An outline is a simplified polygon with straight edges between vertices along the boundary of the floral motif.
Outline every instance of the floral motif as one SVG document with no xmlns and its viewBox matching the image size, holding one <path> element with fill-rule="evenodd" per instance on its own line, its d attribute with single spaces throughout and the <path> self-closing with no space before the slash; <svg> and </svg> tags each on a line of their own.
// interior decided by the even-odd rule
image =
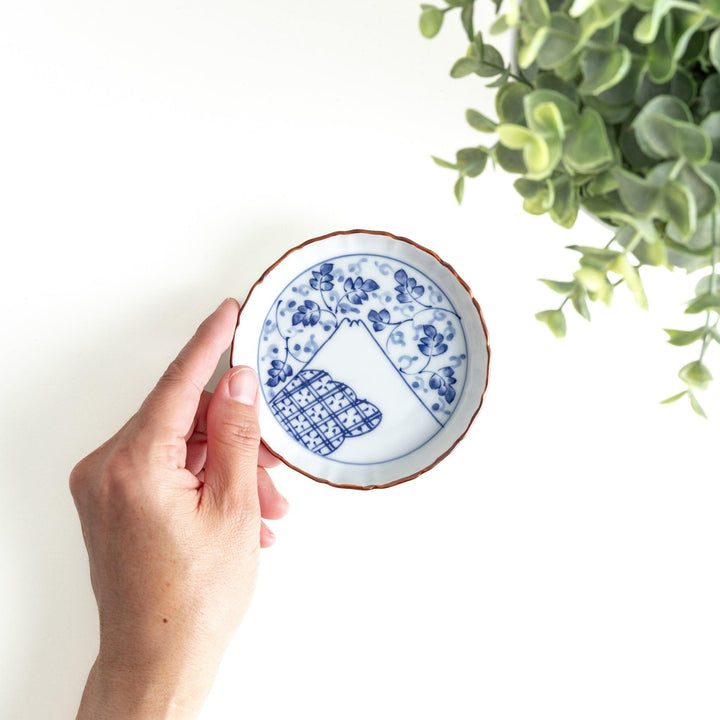
<svg viewBox="0 0 720 720">
<path fill-rule="evenodd" d="M 288 364 L 276 359 L 271 361 L 271 366 L 268 371 L 269 378 L 265 383 L 270 387 L 274 387 L 280 383 L 283 383 L 288 378 L 293 375 L 292 367 Z"/>
<path fill-rule="evenodd" d="M 389 311 L 385 309 L 381 309 L 380 311 L 372 310 L 368 314 L 368 318 L 373 325 L 373 329 L 377 332 L 382 331 L 386 326 L 394 324 L 390 322 L 390 315 Z"/>
<path fill-rule="evenodd" d="M 310 300 L 305 300 L 303 305 L 299 305 L 292 317 L 292 324 L 297 325 L 301 323 L 304 327 L 316 325 L 320 319 L 320 309 L 318 304 Z"/>
<path fill-rule="evenodd" d="M 312 271 L 312 277 L 309 282 L 310 286 L 314 289 L 323 292 L 332 291 L 334 287 L 332 271 L 333 267 L 333 263 L 325 263 L 320 266 L 319 271 Z"/>
<path fill-rule="evenodd" d="M 370 279 L 364 280 L 360 275 L 354 280 L 348 277 L 344 284 L 344 289 L 346 292 L 346 296 L 351 304 L 359 305 L 368 300 L 368 293 L 376 290 L 380 287 L 374 280 Z"/>
<path fill-rule="evenodd" d="M 455 399 L 456 391 L 452 386 L 458 381 L 454 376 L 454 368 L 446 366 L 433 373 L 429 381 L 429 387 L 438 391 L 439 395 L 445 398 L 449 404 Z"/>
<path fill-rule="evenodd" d="M 398 284 L 395 288 L 397 292 L 397 300 L 401 303 L 409 303 L 422 297 L 425 291 L 424 286 L 418 285 L 416 279 L 408 276 L 405 270 L 401 269 L 394 274 L 394 278 Z"/>
<path fill-rule="evenodd" d="M 426 334 L 419 340 L 418 349 L 429 358 L 442 354 L 447 350 L 448 346 L 443 341 L 445 336 L 438 332 L 434 325 L 423 325 L 423 332 Z"/>
</svg>

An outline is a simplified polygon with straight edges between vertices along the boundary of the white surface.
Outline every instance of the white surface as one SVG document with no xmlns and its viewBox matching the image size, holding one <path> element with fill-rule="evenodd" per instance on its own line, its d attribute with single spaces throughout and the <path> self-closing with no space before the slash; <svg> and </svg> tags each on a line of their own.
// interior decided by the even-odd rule
<svg viewBox="0 0 720 720">
<path fill-rule="evenodd" d="M 470 295 L 449 268 L 423 249 L 386 235 L 363 233 L 335 234 L 296 249 L 270 270 L 254 288 L 242 307 L 232 353 L 232 364 L 253 366 L 264 380 L 266 366 L 260 362 L 270 346 L 259 340 L 266 332 L 266 322 L 275 320 L 283 325 L 281 334 L 288 332 L 289 320 L 277 321 L 278 299 L 290 285 L 301 285 L 307 269 L 354 254 L 395 259 L 418 271 L 416 277 L 430 289 L 433 284 L 445 299 L 436 301 L 455 309 L 462 320 L 463 342 L 450 343 L 448 353 L 468 355 L 468 360 L 458 371 L 457 400 L 451 405 L 452 413 L 443 426 L 413 392 L 364 325 L 351 325 L 343 320 L 331 337 L 318 333 L 321 346 L 316 355 L 307 358 L 309 367 L 328 372 L 334 380 L 347 384 L 364 400 L 380 402 L 383 418 L 379 427 L 363 436 L 350 438 L 328 456 L 317 455 L 296 441 L 275 418 L 264 395 L 260 405 L 260 420 L 265 444 L 291 465 L 337 486 L 387 486 L 422 472 L 450 450 L 464 434 L 477 411 L 486 387 L 488 363 L 487 340 L 480 316 Z M 435 309 L 418 310 L 414 316 L 418 324 L 434 322 Z M 300 370 L 297 362 L 286 357 L 297 373 L 284 387 L 290 387 Z M 380 278 L 381 293 L 397 284 Z M 403 343 L 395 353 L 394 362 L 408 351 Z"/>
<path fill-rule="evenodd" d="M 72 717 L 96 646 L 96 619 L 82 539 L 66 482 L 71 465 L 125 422 L 198 322 L 227 294 L 241 297 L 261 270 L 289 246 L 309 237 L 358 226 L 395 232 L 437 249 L 476 290 L 488 324 L 493 360 L 486 402 L 466 441 L 435 471 L 395 488 L 365 493 L 331 488 L 279 469 L 273 476 L 293 505 L 286 520 L 274 524 L 278 544 L 263 553 L 259 584 L 249 613 L 225 659 L 203 717 L 214 718 L 553 718 L 716 718 L 720 712 L 717 680 L 720 664 L 718 385 L 704 399 L 710 422 L 695 417 L 685 405 L 659 407 L 656 401 L 680 389 L 674 372 L 695 353 L 666 346 L 660 327 L 683 326 L 682 303 L 691 291 L 662 271 L 646 273 L 652 312 L 643 314 L 619 289 L 613 309 L 595 308 L 592 326 L 573 316 L 566 341 L 558 342 L 532 316 L 555 301 L 535 277 L 567 277 L 575 260 L 562 246 L 572 242 L 605 243 L 604 228 L 583 217 L 571 233 L 522 214 L 508 177 L 491 173 L 469 184 L 461 209 L 451 196 L 452 174 L 432 165 L 430 153 L 446 157 L 479 137 L 462 120 L 468 105 L 491 113 L 490 95 L 477 79 L 450 80 L 447 69 L 465 47 L 459 28 L 450 27 L 433 43 L 419 37 L 416 2 L 158 2 L 28 2 L 4 3 L 0 16 L 0 234 L 3 249 L 2 460 L 0 639 L 0 716 L 16 720 Z"/>
</svg>

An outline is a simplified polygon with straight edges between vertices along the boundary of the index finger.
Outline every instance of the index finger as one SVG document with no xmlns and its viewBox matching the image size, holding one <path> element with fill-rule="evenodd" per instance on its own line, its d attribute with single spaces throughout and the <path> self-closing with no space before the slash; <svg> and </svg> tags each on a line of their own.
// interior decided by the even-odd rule
<svg viewBox="0 0 720 720">
<path fill-rule="evenodd" d="M 237 323 L 239 306 L 236 300 L 228 298 L 199 326 L 195 334 L 169 366 L 142 406 L 139 415 L 149 422 L 154 431 L 165 440 L 184 439 L 193 423 L 203 390 L 213 374 L 224 351 L 230 346 Z"/>
</svg>

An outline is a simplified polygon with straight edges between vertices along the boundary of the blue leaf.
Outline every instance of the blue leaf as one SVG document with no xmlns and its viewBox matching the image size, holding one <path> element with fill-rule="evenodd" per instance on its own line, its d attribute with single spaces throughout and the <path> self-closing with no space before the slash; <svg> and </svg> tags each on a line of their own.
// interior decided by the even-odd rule
<svg viewBox="0 0 720 720">
<path fill-rule="evenodd" d="M 333 289 L 334 285 L 332 282 L 327 281 L 323 281 L 320 285 L 320 290 L 323 291 L 329 291 Z"/>
<path fill-rule="evenodd" d="M 311 278 L 309 282 L 310 286 L 314 289 L 319 291 L 320 287 L 317 279 L 313 278 Z"/>
<path fill-rule="evenodd" d="M 433 355 L 438 355 L 442 354 L 447 351 L 448 347 L 446 344 L 440 344 L 436 346 L 434 350 Z"/>
<path fill-rule="evenodd" d="M 270 387 L 275 387 L 279 382 L 279 378 L 277 377 L 271 377 L 266 381 L 266 385 Z"/>
<path fill-rule="evenodd" d="M 353 289 L 353 282 L 351 278 L 347 278 L 344 284 L 344 289 L 347 293 Z"/>
<path fill-rule="evenodd" d="M 324 263 L 320 268 L 320 272 L 324 275 L 329 275 L 331 272 L 333 268 L 333 264 L 331 263 Z"/>
<path fill-rule="evenodd" d="M 382 309 L 379 314 L 380 319 L 382 322 L 389 323 L 390 321 L 390 314 L 388 310 L 384 309 Z"/>
<path fill-rule="evenodd" d="M 292 319 L 292 324 L 293 326 L 298 324 L 302 322 L 304 318 L 304 313 L 298 312 L 297 312 L 293 314 Z"/>
<path fill-rule="evenodd" d="M 399 284 L 404 285 L 406 284 L 408 278 L 407 274 L 404 270 L 400 269 L 394 274 L 394 278 Z"/>
<path fill-rule="evenodd" d="M 451 366 L 446 366 L 439 369 L 437 373 L 441 374 L 446 377 L 450 377 L 450 376 L 454 375 L 454 370 Z"/>
<path fill-rule="evenodd" d="M 424 286 L 419 285 L 414 288 L 412 293 L 415 298 L 419 298 L 423 296 L 425 290 Z"/>
<path fill-rule="evenodd" d="M 370 292 L 378 289 L 379 285 L 375 281 L 371 279 L 366 279 L 362 285 L 362 289 L 366 292 Z"/>
<path fill-rule="evenodd" d="M 397 298 L 398 302 L 403 303 L 407 303 L 411 302 L 412 298 L 406 293 L 405 292 L 402 292 L 398 293 Z"/>
<path fill-rule="evenodd" d="M 417 285 L 417 281 L 413 278 L 409 278 L 407 282 L 407 285 L 408 289 L 412 291 L 415 287 Z"/>
<path fill-rule="evenodd" d="M 278 369 L 282 368 L 283 364 L 283 362 L 279 360 L 275 359 L 276 360 L 272 360 L 271 365 L 274 368 Z"/>
<path fill-rule="evenodd" d="M 429 357 L 433 356 L 432 355 L 432 348 L 427 345 L 421 345 L 417 345 L 421 353 Z"/>
<path fill-rule="evenodd" d="M 286 365 L 285 368 L 285 373 L 287 377 L 289 377 L 293 375 L 293 370 L 291 366 L 290 365 Z"/>
<path fill-rule="evenodd" d="M 454 399 L 456 395 L 456 392 L 454 388 L 450 387 L 449 387 L 446 392 L 445 394 L 445 398 L 448 403 L 451 403 Z"/>
<path fill-rule="evenodd" d="M 427 337 L 432 338 L 437 334 L 437 332 L 436 328 L 432 325 L 424 325 L 423 327 L 423 331 Z"/>
<path fill-rule="evenodd" d="M 431 389 L 437 389 L 443 384 L 441 379 L 436 375 L 432 375 L 429 381 L 429 385 Z"/>
</svg>

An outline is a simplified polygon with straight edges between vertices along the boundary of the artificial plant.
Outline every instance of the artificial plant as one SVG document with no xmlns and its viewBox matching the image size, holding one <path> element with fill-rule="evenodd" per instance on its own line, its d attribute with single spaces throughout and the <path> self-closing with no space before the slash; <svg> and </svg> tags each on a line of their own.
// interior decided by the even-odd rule
<svg viewBox="0 0 720 720">
<path fill-rule="evenodd" d="M 495 90 L 495 119 L 473 109 L 467 110 L 467 121 L 474 129 L 494 137 L 494 142 L 458 150 L 454 163 L 434 158 L 439 165 L 458 171 L 454 194 L 461 203 L 467 178 L 477 177 L 490 162 L 519 177 L 513 185 L 523 199 L 523 209 L 532 214 L 548 213 L 559 226 L 573 227 L 580 206 L 613 228 L 613 236 L 604 248 L 569 245 L 579 256 L 579 268 L 568 281 L 542 280 L 562 297 L 557 307 L 536 314 L 558 338 L 566 335 L 565 309 L 569 302 L 580 315 L 589 320 L 588 300 L 610 304 L 616 285 L 626 284 L 640 307 L 648 307 L 640 273 L 645 266 L 705 270 L 685 311 L 697 320 L 686 329 L 666 329 L 669 343 L 678 346 L 698 344 L 698 356 L 678 372 L 685 389 L 662 402 L 688 397 L 693 410 L 704 416 L 695 392 L 706 389 L 713 377 L 705 361 L 708 349 L 720 340 L 720 280 L 717 269 L 720 247 L 720 0 L 493 0 L 496 16 L 489 33 L 512 33 L 515 56 L 509 61 L 474 28 L 475 0 L 444 0 L 444 6 L 421 5 L 420 30 L 428 39 L 439 32 L 447 14 L 456 10 L 471 45 L 451 69 L 451 77 L 480 76 Z"/>
</svg>

